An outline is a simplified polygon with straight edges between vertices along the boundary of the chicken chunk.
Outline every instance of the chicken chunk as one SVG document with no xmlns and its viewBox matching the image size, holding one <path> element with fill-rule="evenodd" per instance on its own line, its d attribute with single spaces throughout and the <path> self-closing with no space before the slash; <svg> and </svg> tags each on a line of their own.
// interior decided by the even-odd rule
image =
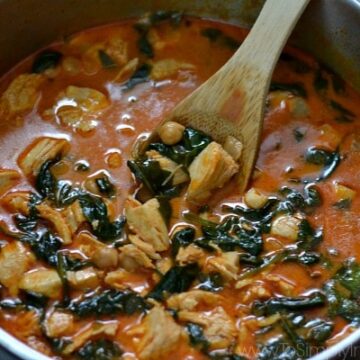
<svg viewBox="0 0 360 360">
<path fill-rule="evenodd" d="M 182 266 L 193 263 L 201 263 L 205 260 L 206 256 L 206 254 L 203 249 L 202 249 L 195 245 L 191 244 L 189 246 L 185 247 L 180 247 L 180 248 L 176 257 L 176 260 L 178 264 Z"/>
<path fill-rule="evenodd" d="M 125 204 L 125 213 L 130 230 L 134 232 L 144 241 L 152 245 L 155 251 L 164 251 L 169 248 L 170 244 L 167 227 L 160 211 L 160 205 L 158 199 L 152 199 L 143 204 L 129 197 Z"/>
<path fill-rule="evenodd" d="M 50 269 L 36 269 L 38 270 L 31 271 L 24 274 L 19 284 L 19 288 L 28 291 L 37 293 L 43 295 L 53 299 L 57 299 L 60 297 L 62 290 L 62 282 L 56 270 Z"/>
<path fill-rule="evenodd" d="M 98 275 L 96 271 L 93 267 L 90 267 L 76 271 L 67 271 L 66 273 L 66 277 L 70 286 L 75 289 L 81 290 L 94 289 L 98 286 L 99 286 L 100 282 Z"/>
<path fill-rule="evenodd" d="M 181 184 L 190 180 L 189 175 L 183 170 L 182 165 L 180 165 L 176 163 L 170 159 L 162 155 L 155 150 L 151 150 L 151 151 L 146 152 L 147 157 L 158 162 L 162 170 L 172 173 L 169 176 L 169 181 L 175 186 Z"/>
<path fill-rule="evenodd" d="M 158 253 L 157 254 L 152 244 L 150 244 L 141 240 L 137 235 L 129 234 L 128 239 L 129 237 L 130 242 L 145 253 L 148 257 L 154 260 L 158 260 L 162 258 L 161 257 Z"/>
<path fill-rule="evenodd" d="M 72 234 L 74 234 L 78 229 L 81 224 L 86 220 L 83 214 L 81 206 L 78 200 L 77 200 L 67 207 L 62 211 L 62 214 L 65 219 Z"/>
<path fill-rule="evenodd" d="M 42 203 L 36 206 L 36 210 L 38 211 L 40 218 L 47 220 L 52 223 L 57 233 L 62 240 L 64 244 L 70 244 L 72 241 L 72 236 L 71 231 L 67 223 L 60 212 L 55 210 L 45 203 Z"/>
<path fill-rule="evenodd" d="M 239 270 L 239 256 L 237 252 L 225 252 L 217 256 L 209 258 L 206 264 L 206 268 L 209 272 L 214 271 L 220 272 L 227 281 L 233 280 L 237 278 L 237 274 Z"/>
<path fill-rule="evenodd" d="M 16 185 L 20 178 L 20 175 L 16 170 L 0 169 L 0 196 L 2 195 L 14 186 Z"/>
<path fill-rule="evenodd" d="M 13 241 L 2 248 L 0 254 L 0 283 L 9 289 L 10 294 L 15 296 L 18 291 L 19 282 L 23 276 L 26 271 L 28 271 L 35 260 L 33 255 L 26 248 L 23 244 L 17 241 Z"/>
<path fill-rule="evenodd" d="M 153 79 L 157 81 L 162 80 L 166 78 L 172 77 L 177 74 L 179 70 L 194 70 L 195 66 L 192 64 L 187 63 L 178 61 L 174 59 L 163 59 L 158 61 L 157 61 L 152 64 L 151 77 Z"/>
<path fill-rule="evenodd" d="M 216 294 L 206 291 L 200 290 L 192 290 L 187 292 L 182 293 L 171 296 L 167 301 L 168 307 L 177 310 L 188 310 L 190 311 L 195 309 L 199 305 L 213 306 L 217 304 L 224 298 L 220 295 Z"/>
<path fill-rule="evenodd" d="M 96 239 L 90 234 L 86 232 L 81 232 L 75 237 L 74 241 L 74 245 L 84 254 L 88 257 L 91 258 L 95 255 L 95 253 L 101 250 L 102 249 L 106 248 L 106 245 Z"/>
<path fill-rule="evenodd" d="M 194 160 L 189 167 L 189 172 L 191 180 L 188 188 L 187 197 L 188 200 L 195 203 L 201 203 L 205 201 L 215 189 L 220 188 L 239 170 L 239 166 L 227 152 L 223 149 L 221 145 L 215 142 L 211 142 Z"/>
<path fill-rule="evenodd" d="M 173 350 L 175 349 L 183 334 L 181 328 L 166 311 L 159 306 L 154 306 L 149 312 L 140 325 L 134 329 L 132 329 L 127 333 L 132 334 L 143 334 L 143 335 L 140 341 L 137 345 L 137 354 L 140 360 L 155 360 L 163 358 Z"/>
<path fill-rule="evenodd" d="M 53 311 L 50 315 L 46 317 L 44 324 L 46 335 L 51 338 L 55 338 L 63 336 L 69 334 L 73 329 L 74 323 L 74 319 L 73 315 L 60 311 Z"/>
<path fill-rule="evenodd" d="M 225 311 L 222 307 L 217 307 L 210 312 L 196 312 L 184 310 L 178 312 L 178 317 L 181 321 L 188 322 L 192 322 L 198 324 L 204 328 L 204 334 L 205 338 L 209 341 L 211 350 L 227 348 L 231 346 L 234 343 L 237 332 L 236 327 L 232 319 Z"/>
<path fill-rule="evenodd" d="M 6 194 L 6 195 L 1 198 L 1 204 L 9 211 L 14 213 L 18 212 L 24 215 L 28 215 L 29 213 L 29 209 L 28 205 L 30 200 L 31 195 L 30 192 L 26 191 L 14 191 L 16 192 L 11 192 Z"/>
<path fill-rule="evenodd" d="M 124 290 L 129 288 L 127 281 L 128 280 L 131 273 L 124 269 L 117 269 L 119 270 L 112 271 L 107 273 L 105 277 L 104 282 L 111 287 L 117 289 Z"/>
<path fill-rule="evenodd" d="M 45 80 L 44 76 L 40 74 L 21 74 L 13 80 L 7 89 L 3 94 L 0 100 L 0 114 L 3 114 L 5 116 L 10 116 L 18 114 L 22 112 L 30 110 L 33 108 L 39 97 L 39 89 Z"/>
<path fill-rule="evenodd" d="M 36 176 L 41 168 L 42 164 L 51 159 L 55 158 L 59 155 L 63 156 L 69 150 L 70 144 L 67 140 L 63 139 L 47 137 L 40 137 L 27 147 L 20 155 L 18 159 L 18 164 L 21 169 L 25 175 L 29 176 L 31 175 Z"/>
<path fill-rule="evenodd" d="M 82 329 L 71 338 L 72 341 L 67 345 L 64 348 L 62 352 L 65 355 L 69 355 L 86 343 L 90 339 L 94 337 L 101 336 L 115 336 L 119 325 L 118 321 L 110 321 L 105 323 L 98 321 L 96 321 L 90 325 Z"/>
<path fill-rule="evenodd" d="M 120 248 L 119 262 L 120 266 L 129 271 L 134 271 L 140 267 L 151 268 L 155 267 L 148 256 L 141 250 L 134 245 L 129 244 Z"/>
</svg>

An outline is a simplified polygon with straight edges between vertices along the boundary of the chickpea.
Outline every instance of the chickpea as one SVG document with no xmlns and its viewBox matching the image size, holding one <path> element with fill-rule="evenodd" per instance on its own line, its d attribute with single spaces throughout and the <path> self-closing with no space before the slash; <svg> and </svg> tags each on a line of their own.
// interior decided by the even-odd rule
<svg viewBox="0 0 360 360">
<path fill-rule="evenodd" d="M 270 233 L 273 235 L 277 235 L 294 241 L 297 240 L 298 235 L 299 227 L 301 220 L 298 218 L 294 216 L 288 215 L 283 215 L 278 217 L 274 220 L 272 224 Z"/>
<path fill-rule="evenodd" d="M 266 203 L 268 201 L 268 197 L 266 196 L 258 190 L 254 188 L 250 188 L 246 193 L 244 197 L 244 200 L 247 206 L 254 209 L 259 209 L 263 207 Z"/>
<path fill-rule="evenodd" d="M 92 257 L 92 259 L 94 263 L 97 267 L 101 269 L 114 268 L 118 265 L 118 252 L 116 249 L 112 248 L 104 247 L 104 248 L 97 250 Z"/>
<path fill-rule="evenodd" d="M 182 139 L 185 128 L 184 126 L 178 123 L 172 121 L 168 121 L 170 122 L 167 122 L 163 125 L 161 127 L 158 131 L 160 137 L 163 143 L 167 145 L 173 145 L 177 143 Z"/>
<path fill-rule="evenodd" d="M 241 142 L 234 137 L 232 136 L 227 136 L 225 140 L 223 148 L 234 160 L 234 161 L 238 161 L 240 158 L 242 153 L 243 145 Z"/>
</svg>

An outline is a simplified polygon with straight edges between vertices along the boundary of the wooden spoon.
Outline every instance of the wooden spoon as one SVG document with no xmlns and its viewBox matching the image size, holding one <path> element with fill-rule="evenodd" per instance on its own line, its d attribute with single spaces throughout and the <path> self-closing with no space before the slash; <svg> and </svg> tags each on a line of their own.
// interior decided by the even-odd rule
<svg viewBox="0 0 360 360">
<path fill-rule="evenodd" d="M 267 0 L 256 22 L 243 43 L 230 60 L 216 73 L 192 93 L 179 103 L 146 139 L 139 140 L 135 145 L 133 154 L 135 158 L 142 154 L 150 143 L 158 137 L 157 130 L 166 122 L 170 120 L 200 130 L 209 135 L 218 143 L 223 144 L 227 136 L 232 136 L 241 141 L 243 145 L 243 149 L 240 161 L 239 185 L 241 191 L 245 190 L 253 169 L 258 150 L 263 121 L 265 102 L 274 68 L 285 44 L 300 16 L 310 0 Z"/>
</svg>

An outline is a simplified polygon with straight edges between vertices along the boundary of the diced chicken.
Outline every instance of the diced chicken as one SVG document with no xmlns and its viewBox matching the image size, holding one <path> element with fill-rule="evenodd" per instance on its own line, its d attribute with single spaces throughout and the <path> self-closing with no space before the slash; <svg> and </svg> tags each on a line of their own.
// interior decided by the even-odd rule
<svg viewBox="0 0 360 360">
<path fill-rule="evenodd" d="M 182 165 L 180 165 L 176 163 L 170 159 L 166 157 L 161 155 L 161 154 L 154 150 L 149 151 L 145 153 L 149 158 L 158 162 L 162 170 L 164 170 L 171 173 L 170 174 L 167 182 L 171 182 L 175 186 L 181 184 L 190 180 L 189 175 L 183 170 Z"/>
<path fill-rule="evenodd" d="M 100 281 L 98 275 L 96 271 L 93 267 L 90 267 L 76 271 L 67 271 L 66 273 L 66 277 L 71 287 L 78 290 L 95 289 L 98 285 L 99 287 Z"/>
<path fill-rule="evenodd" d="M 67 140 L 63 139 L 47 137 L 40 137 L 27 147 L 20 155 L 18 159 L 18 164 L 21 169 L 27 176 L 31 175 L 36 176 L 41 168 L 42 164 L 51 159 L 53 159 L 60 155 L 62 156 L 69 150 L 70 144 Z"/>
<path fill-rule="evenodd" d="M 280 236 L 291 240 L 296 241 L 298 236 L 299 228 L 299 226 L 301 222 L 301 218 L 295 216 L 289 215 L 283 215 L 279 216 L 272 222 L 270 234 Z"/>
<path fill-rule="evenodd" d="M 188 188 L 187 197 L 189 201 L 196 203 L 202 203 L 208 198 L 215 189 L 220 188 L 239 170 L 239 167 L 230 155 L 223 149 L 221 145 L 215 142 L 211 142 L 194 160 L 189 167 L 189 172 L 191 180 Z"/>
<path fill-rule="evenodd" d="M 103 336 L 115 336 L 118 328 L 118 321 L 111 321 L 104 323 L 99 321 L 97 321 L 86 327 L 82 329 L 71 338 L 71 342 L 65 346 L 62 353 L 65 355 L 69 355 L 86 343 L 89 340 L 94 337 Z"/>
<path fill-rule="evenodd" d="M 120 36 L 115 36 L 110 38 L 108 42 L 106 44 L 105 50 L 108 55 L 120 66 L 121 66 L 125 65 L 128 61 L 128 46 L 127 42 L 123 40 Z"/>
<path fill-rule="evenodd" d="M 0 169 L 0 196 L 2 195 L 14 186 L 16 185 L 20 178 L 20 175 L 16 170 Z"/>
<path fill-rule="evenodd" d="M 13 80 L 7 89 L 3 94 L 0 100 L 0 113 L 11 116 L 32 109 L 39 98 L 39 89 L 45 80 L 44 76 L 40 74 L 21 74 Z"/>
<path fill-rule="evenodd" d="M 24 215 L 28 215 L 29 211 L 28 202 L 29 204 L 30 198 L 30 192 L 26 191 L 14 191 L 16 192 L 11 192 L 7 194 L 1 198 L 1 204 L 9 211 L 14 213 L 18 212 Z"/>
<path fill-rule="evenodd" d="M 189 246 L 185 247 L 180 247 L 180 248 L 176 257 L 176 262 L 180 265 L 182 266 L 193 263 L 203 263 L 206 257 L 206 254 L 203 249 L 202 249 L 195 245 L 191 244 Z"/>
<path fill-rule="evenodd" d="M 202 305 L 211 306 L 218 304 L 224 298 L 220 295 L 216 294 L 206 291 L 200 290 L 192 290 L 187 292 L 182 293 L 171 296 L 167 301 L 168 307 L 177 310 L 188 310 L 190 311 L 195 309 L 199 305 L 204 306 Z"/>
<path fill-rule="evenodd" d="M 31 271 L 24 274 L 19 284 L 19 288 L 28 291 L 37 293 L 43 295 L 53 299 L 57 299 L 60 297 L 62 290 L 62 282 L 56 270 L 50 269 L 36 269 L 38 270 Z"/>
<path fill-rule="evenodd" d="M 96 252 L 106 248 L 106 245 L 94 238 L 93 236 L 86 232 L 80 232 L 76 237 L 74 240 L 74 244 L 81 252 L 87 256 L 87 257 L 92 258 Z"/>
<path fill-rule="evenodd" d="M 156 261 L 156 269 L 159 274 L 164 275 L 171 269 L 174 265 L 173 261 L 171 257 L 162 257 L 162 258 Z"/>
<path fill-rule="evenodd" d="M 41 321 L 39 312 L 35 310 L 27 310 L 16 312 L 11 318 L 11 323 L 16 323 L 16 327 L 14 327 L 14 335 L 18 337 L 22 340 L 26 340 L 33 336 L 42 336 Z"/>
<path fill-rule="evenodd" d="M 192 64 L 187 63 L 178 61 L 174 59 L 165 59 L 154 62 L 152 65 L 151 76 L 151 78 L 157 81 L 160 80 L 167 78 L 172 77 L 177 74 L 178 70 L 194 70 L 195 66 Z"/>
<path fill-rule="evenodd" d="M 117 269 L 119 270 L 112 271 L 107 273 L 105 277 L 104 282 L 111 287 L 112 287 L 116 289 L 124 290 L 129 288 L 129 284 L 128 286 L 127 281 L 129 278 L 130 274 L 127 270 L 123 269 Z"/>
<path fill-rule="evenodd" d="M 209 341 L 211 350 L 227 348 L 231 346 L 235 339 L 237 332 L 236 327 L 232 319 L 225 311 L 222 307 L 217 307 L 210 312 L 196 312 L 184 310 L 178 312 L 178 317 L 181 321 L 188 322 L 192 322 L 201 325 L 204 329 L 204 334 L 205 338 Z"/>
<path fill-rule="evenodd" d="M 135 334 L 143 334 L 143 335 L 140 341 L 136 346 L 137 354 L 140 360 L 155 360 L 165 358 L 166 355 L 176 348 L 182 336 L 182 332 L 181 328 L 166 311 L 159 306 L 154 306 L 149 312 L 140 325 L 128 332 L 130 335 Z"/>
<path fill-rule="evenodd" d="M 97 114 L 104 109 L 109 106 L 109 102 L 107 98 L 104 94 L 97 90 L 89 88 L 73 86 L 68 86 L 63 93 L 59 94 L 57 103 L 54 105 L 53 110 L 47 110 L 45 113 L 50 115 L 55 114 L 63 124 L 74 128 L 83 132 L 87 132 L 93 130 L 98 124 Z"/>
<path fill-rule="evenodd" d="M 157 254 L 152 244 L 146 242 L 141 240 L 137 235 L 129 234 L 128 239 L 129 237 L 130 242 L 145 253 L 148 257 L 154 260 L 158 260 L 162 258 L 161 257 L 158 253 Z"/>
<path fill-rule="evenodd" d="M 25 246 L 21 243 L 17 241 L 13 241 L 2 248 L 0 254 L 0 280 L 1 284 L 8 288 L 11 295 L 16 295 L 18 291 L 19 282 L 23 276 L 25 272 L 29 270 L 35 259 L 31 252 L 27 250 Z"/>
<path fill-rule="evenodd" d="M 85 222 L 85 218 L 83 214 L 82 209 L 78 200 L 77 200 L 67 207 L 62 211 L 62 214 L 65 219 L 72 234 L 74 234 L 82 223 Z"/>
<path fill-rule="evenodd" d="M 168 250 L 170 244 L 167 227 L 160 211 L 160 205 L 158 200 L 154 198 L 143 204 L 132 198 L 128 198 L 125 204 L 125 213 L 130 230 L 134 232 L 144 241 L 152 245 L 156 252 Z"/>
<path fill-rule="evenodd" d="M 240 160 L 243 148 L 243 145 L 239 140 L 232 136 L 227 136 L 225 140 L 223 148 L 229 155 L 231 155 L 235 162 L 237 162 Z"/>
<path fill-rule="evenodd" d="M 207 261 L 206 268 L 209 272 L 214 271 L 220 272 L 226 280 L 230 281 L 236 279 L 239 269 L 239 256 L 237 252 L 226 252 L 214 257 L 210 257 Z"/>
<path fill-rule="evenodd" d="M 62 240 L 64 244 L 70 244 L 72 241 L 72 236 L 71 231 L 67 223 L 61 213 L 61 212 L 55 210 L 45 203 L 40 204 L 35 207 L 39 214 L 39 217 L 48 221 L 52 223 L 55 229 L 57 234 L 59 235 Z"/>
<path fill-rule="evenodd" d="M 140 267 L 151 268 L 155 268 L 151 260 L 144 252 L 134 245 L 128 244 L 120 248 L 119 263 L 121 267 L 122 267 L 128 271 L 134 271 Z"/>
<path fill-rule="evenodd" d="M 62 336 L 67 335 L 73 330 L 74 324 L 74 319 L 73 315 L 60 311 L 56 310 L 46 317 L 44 324 L 46 335 L 51 338 L 57 338 Z"/>
</svg>

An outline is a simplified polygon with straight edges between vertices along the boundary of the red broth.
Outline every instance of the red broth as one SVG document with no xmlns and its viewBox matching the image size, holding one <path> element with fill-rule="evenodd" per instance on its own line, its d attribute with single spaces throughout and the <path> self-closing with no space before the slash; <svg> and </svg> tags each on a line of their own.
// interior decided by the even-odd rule
<svg viewBox="0 0 360 360">
<path fill-rule="evenodd" d="M 271 347 L 267 341 L 281 337 L 287 346 L 304 359 L 322 347 L 330 346 L 353 331 L 359 321 L 360 309 L 342 310 L 325 300 L 321 306 L 271 309 L 272 299 L 310 297 L 313 291 L 324 292 L 330 278 L 340 279 L 339 270 L 349 258 L 360 261 L 359 217 L 360 213 L 360 96 L 335 74 L 320 65 L 310 56 L 294 48 L 287 48 L 276 67 L 268 99 L 260 152 L 249 189 L 254 189 L 267 199 L 289 199 L 284 187 L 298 191 L 304 201 L 304 189 L 315 189 L 322 202 L 307 198 L 301 212 L 313 231 L 322 232 L 322 239 L 311 248 L 285 261 L 285 257 L 266 266 L 266 261 L 295 244 L 291 229 L 284 233 L 261 230 L 262 251 L 250 260 L 242 261 L 243 249 L 231 249 L 238 258 L 233 265 L 218 260 L 226 251 L 207 252 L 200 265 L 202 275 L 215 272 L 223 280 L 216 292 L 207 292 L 209 299 L 200 299 L 194 307 L 181 304 L 171 313 L 168 299 L 150 300 L 144 309 L 130 314 L 114 309 L 97 315 L 95 310 L 82 316 L 69 308 L 69 302 L 82 298 L 85 293 L 96 296 L 107 291 L 131 291 L 147 302 L 146 297 L 170 268 L 178 265 L 169 248 L 149 260 L 151 265 L 130 267 L 117 259 L 124 246 L 98 240 L 111 254 L 97 256 L 85 246 L 80 234 L 96 238 L 88 223 L 75 229 L 68 244 L 61 244 L 59 250 L 89 264 L 72 269 L 55 294 L 45 278 L 45 289 L 41 288 L 41 278 L 32 278 L 30 274 L 48 269 L 58 282 L 59 261 L 40 256 L 33 244 L 10 231 L 25 231 L 18 225 L 29 213 L 9 204 L 9 193 L 36 191 L 34 174 L 25 174 L 19 157 L 37 139 L 45 136 L 67 140 L 71 147 L 51 169 L 51 174 L 58 180 L 69 180 L 73 186 L 81 187 L 98 196 L 92 180 L 105 172 L 116 190 L 106 203 L 112 221 L 124 214 L 124 203 L 139 187 L 127 165 L 134 142 L 142 134 L 150 131 L 182 99 L 207 79 L 227 61 L 247 34 L 246 30 L 231 25 L 188 17 L 179 19 L 175 15 L 169 20 L 157 20 L 152 24 L 132 20 L 84 31 L 50 46 L 50 65 L 37 64 L 41 84 L 36 87 L 30 79 L 30 96 L 23 82 L 9 95 L 9 87 L 20 74 L 31 73 L 40 54 L 31 55 L 1 79 L 0 88 L 3 93 L 0 103 L 0 167 L 18 172 L 9 187 L 3 187 L 0 214 L 2 222 L 0 264 L 1 299 L 0 326 L 36 350 L 57 358 L 117 359 L 123 351 L 123 359 L 203 359 L 228 354 L 228 359 L 256 358 L 259 354 L 276 354 L 278 344 Z M 247 201 L 237 190 L 236 181 L 232 179 L 201 207 L 186 200 L 185 191 L 171 200 L 172 214 L 168 230 L 172 237 L 178 225 L 188 223 L 182 214 L 189 209 L 216 223 L 227 217 L 223 205 L 251 208 L 251 199 Z M 355 285 L 348 278 L 339 283 L 341 296 L 356 303 L 356 282 L 360 277 L 355 263 L 352 268 Z M 82 110 L 73 105 L 70 86 L 93 89 L 102 94 L 85 93 Z M 51 209 L 45 208 L 38 226 L 48 227 L 63 242 L 61 235 L 49 216 Z M 146 63 L 153 70 L 132 87 L 128 81 Z M 18 242 L 23 247 L 9 260 L 8 253 Z M 288 343 L 289 333 L 302 340 L 298 344 Z M 155 321 L 147 320 L 151 307 L 159 311 L 154 317 Z M 84 279 L 76 278 L 81 270 L 90 268 Z M 101 348 L 109 357 L 96 357 L 96 350 Z M 187 290 L 198 288 L 201 281 L 197 278 Z M 202 237 L 202 229 L 195 223 L 196 237 Z M 289 212 L 298 228 L 297 211 Z M 269 306 L 259 311 L 254 304 L 260 302 Z M 61 318 L 51 317 L 56 311 L 66 314 Z M 65 217 L 62 205 L 54 208 Z M 310 324 L 309 319 L 318 319 L 320 325 Z M 14 265 L 19 271 L 11 277 Z M 102 259 L 112 260 L 104 266 Z M 31 106 L 20 106 L 29 101 Z"/>
</svg>

